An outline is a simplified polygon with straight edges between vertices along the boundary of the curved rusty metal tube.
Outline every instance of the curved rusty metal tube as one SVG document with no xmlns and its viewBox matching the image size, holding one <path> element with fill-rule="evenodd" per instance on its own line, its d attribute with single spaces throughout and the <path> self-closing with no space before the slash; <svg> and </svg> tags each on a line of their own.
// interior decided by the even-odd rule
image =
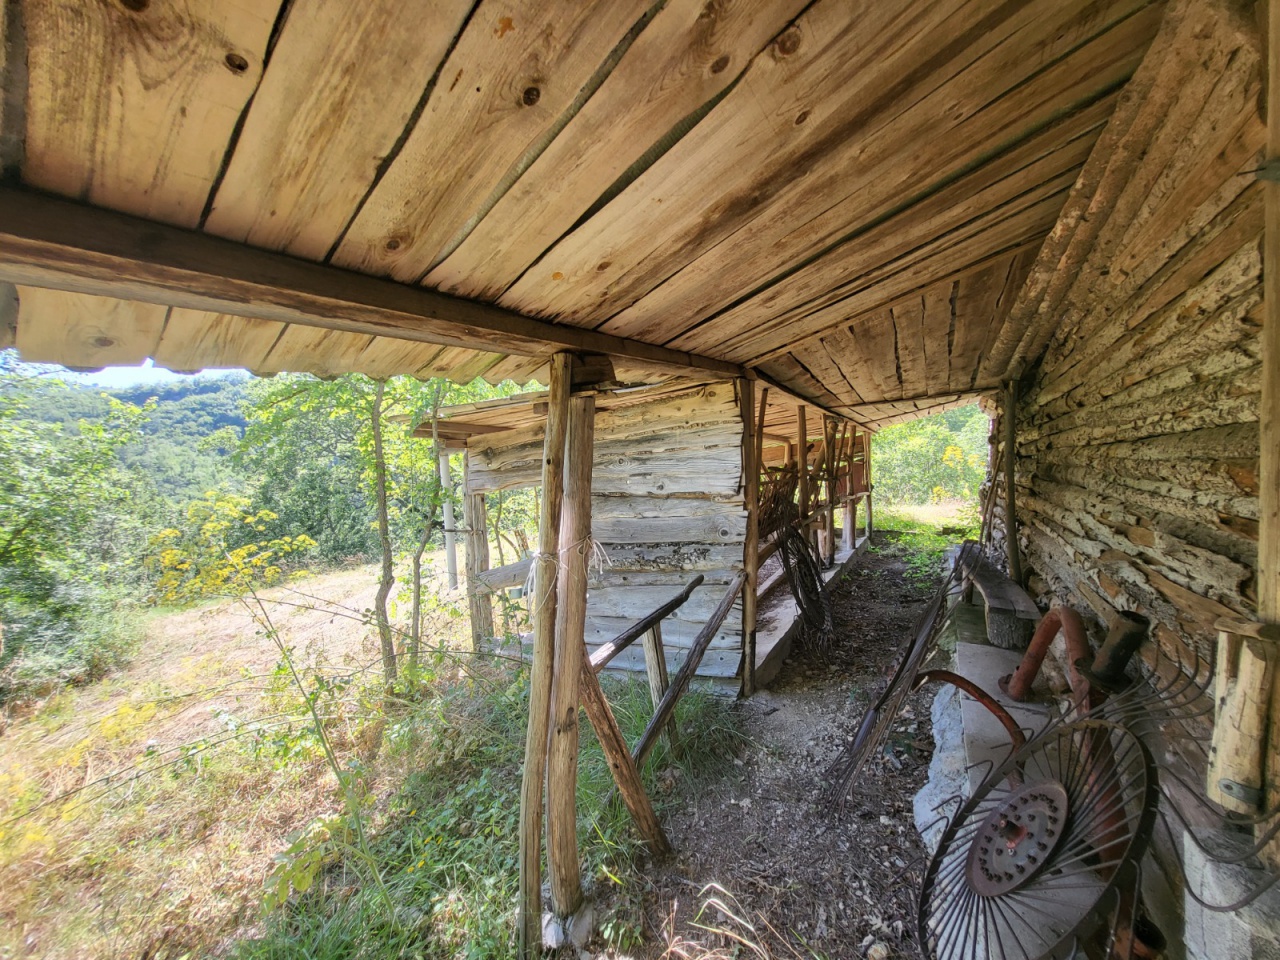
<svg viewBox="0 0 1280 960">
<path fill-rule="evenodd" d="M 1092 653 L 1081 617 L 1072 607 L 1056 606 L 1044 615 L 1020 664 L 1013 674 L 998 681 L 1000 688 L 1016 701 L 1025 701 L 1051 644 L 1060 630 L 1064 634 L 1067 650 L 1070 675 L 1069 679 L 1077 714 L 1082 716 L 1101 703 L 1101 696 L 1094 691 L 1086 678 L 1075 666 L 1079 662 L 1091 663 Z"/>
<path fill-rule="evenodd" d="M 931 682 L 947 683 L 958 688 L 972 697 L 995 717 L 1002 725 L 1010 737 L 1015 752 L 1025 745 L 1026 737 L 1022 730 L 1009 712 L 987 692 L 967 678 L 948 670 L 930 670 L 918 676 L 913 685 L 913 690 L 917 690 Z"/>
</svg>

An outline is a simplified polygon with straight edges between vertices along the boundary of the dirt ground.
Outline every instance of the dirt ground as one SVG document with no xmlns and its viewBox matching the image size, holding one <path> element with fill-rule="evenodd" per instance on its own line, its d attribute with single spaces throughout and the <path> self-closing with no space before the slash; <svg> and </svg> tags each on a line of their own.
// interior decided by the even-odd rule
<svg viewBox="0 0 1280 960">
<path fill-rule="evenodd" d="M 855 733 L 869 700 L 882 689 L 885 676 L 933 590 L 910 582 L 904 560 L 881 534 L 873 550 L 861 555 L 832 589 L 837 639 L 831 656 L 796 648 L 769 689 L 738 705 L 751 743 L 734 763 L 737 775 L 721 781 L 666 824 L 679 858 L 673 866 L 652 871 L 647 899 L 649 934 L 663 946 L 654 955 L 683 957 L 874 958 L 915 957 L 915 898 L 926 857 L 912 822 L 912 797 L 925 780 L 932 747 L 929 722 L 930 690 L 914 696 L 889 737 L 892 755 L 869 763 L 843 812 L 831 811 L 819 801 L 828 767 Z"/>
</svg>

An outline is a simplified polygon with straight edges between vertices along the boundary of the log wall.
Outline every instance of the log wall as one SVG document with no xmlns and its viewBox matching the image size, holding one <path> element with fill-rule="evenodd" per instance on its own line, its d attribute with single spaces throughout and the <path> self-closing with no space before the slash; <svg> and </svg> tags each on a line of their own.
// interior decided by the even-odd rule
<svg viewBox="0 0 1280 960">
<path fill-rule="evenodd" d="M 742 485 L 743 426 L 735 384 L 724 381 L 597 414 L 592 483 L 592 532 L 599 549 L 590 571 L 586 640 L 592 650 L 676 595 L 695 574 L 703 574 L 705 582 L 661 628 L 670 669 L 674 672 L 735 575 L 741 570 L 747 521 Z M 539 426 L 482 435 L 469 443 L 467 493 L 535 486 L 540 480 L 544 429 Z M 712 643 L 698 674 L 725 679 L 736 675 L 742 650 L 742 614 L 739 600 Z M 636 643 L 613 659 L 610 667 L 644 672 L 644 650 Z"/>
<path fill-rule="evenodd" d="M 1020 543 L 1033 575 L 1031 585 L 1103 621 L 1117 608 L 1151 616 L 1161 651 L 1175 661 L 1210 663 L 1217 616 L 1253 614 L 1257 555 L 1262 223 L 1261 188 L 1254 175 L 1265 137 L 1259 111 L 1261 51 L 1256 23 L 1232 4 L 1203 0 L 1175 5 L 1089 161 L 1014 310 L 1037 318 L 1020 351 L 1043 360 L 1024 380 L 1017 412 L 1016 485 Z M 994 519 L 999 540 L 1005 527 L 1002 501 Z"/>
</svg>

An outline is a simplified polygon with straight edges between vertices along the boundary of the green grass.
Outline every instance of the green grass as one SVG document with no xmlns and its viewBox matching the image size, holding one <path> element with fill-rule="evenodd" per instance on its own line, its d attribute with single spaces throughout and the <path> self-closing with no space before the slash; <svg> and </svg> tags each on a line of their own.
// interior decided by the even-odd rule
<svg viewBox="0 0 1280 960">
<path fill-rule="evenodd" d="M 460 682 L 391 719 L 384 733 L 385 755 L 379 762 L 402 766 L 407 773 L 371 846 L 391 901 L 389 906 L 354 855 L 334 857 L 309 889 L 266 918 L 262 935 L 235 945 L 228 955 L 239 960 L 282 958 L 501 958 L 515 956 L 514 936 L 518 878 L 518 803 L 527 705 L 527 676 L 492 676 L 493 686 Z M 601 930 L 614 947 L 625 948 L 638 944 L 642 928 L 635 876 L 644 852 L 623 805 L 611 794 L 612 776 L 589 726 L 584 720 L 578 786 L 579 844 L 584 860 L 583 877 L 597 903 Z M 730 764 L 744 742 L 731 703 L 696 689 L 683 698 L 677 714 L 681 732 L 698 747 L 672 759 L 663 739 L 646 765 L 645 782 L 659 812 Z M 606 678 L 605 690 L 624 736 L 634 744 L 652 712 L 646 683 Z M 679 777 L 656 775 L 673 765 L 679 768 Z"/>
<path fill-rule="evenodd" d="M 882 548 L 899 553 L 903 556 L 908 567 L 907 576 L 918 586 L 927 587 L 933 584 L 941 571 L 947 549 L 965 539 L 976 539 L 979 535 L 980 519 L 975 505 L 967 505 L 948 511 L 898 505 L 892 506 L 877 506 L 875 516 L 877 530 L 897 532 L 897 537 L 889 546 Z"/>
</svg>

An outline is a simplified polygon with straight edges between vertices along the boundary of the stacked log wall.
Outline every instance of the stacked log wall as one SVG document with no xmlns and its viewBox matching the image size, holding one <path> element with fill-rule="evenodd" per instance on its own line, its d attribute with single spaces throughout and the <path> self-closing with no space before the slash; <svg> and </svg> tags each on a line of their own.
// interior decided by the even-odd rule
<svg viewBox="0 0 1280 960">
<path fill-rule="evenodd" d="M 1020 545 L 1033 571 L 1032 586 L 1093 616 L 1099 628 L 1117 610 L 1135 610 L 1152 618 L 1157 642 L 1144 653 L 1151 667 L 1206 671 L 1212 660 L 1217 616 L 1254 614 L 1257 551 L 1262 233 L 1261 187 L 1256 178 L 1264 136 L 1260 113 L 1261 54 L 1256 24 L 1230 4 L 1207 1 L 1175 6 L 1072 196 L 1063 221 L 1051 236 L 1017 307 L 1038 313 L 1047 348 L 1024 382 L 1017 412 L 1016 499 Z M 995 515 L 997 543 L 1005 536 L 1004 503 Z"/>
<path fill-rule="evenodd" d="M 705 580 L 686 603 L 661 625 L 669 669 L 674 673 L 735 575 L 742 570 L 747 517 L 742 487 L 743 426 L 734 383 L 720 382 L 597 414 L 592 487 L 592 536 L 598 548 L 591 564 L 586 629 L 587 645 L 593 650 L 680 592 L 688 581 L 700 573 Z M 540 426 L 483 435 L 469 444 L 468 493 L 534 486 L 540 481 L 543 430 Z M 738 670 L 742 646 L 742 614 L 739 600 L 715 638 L 698 671 L 704 677 L 731 678 Z M 644 672 L 644 651 L 636 643 L 613 659 L 610 668 Z"/>
</svg>

